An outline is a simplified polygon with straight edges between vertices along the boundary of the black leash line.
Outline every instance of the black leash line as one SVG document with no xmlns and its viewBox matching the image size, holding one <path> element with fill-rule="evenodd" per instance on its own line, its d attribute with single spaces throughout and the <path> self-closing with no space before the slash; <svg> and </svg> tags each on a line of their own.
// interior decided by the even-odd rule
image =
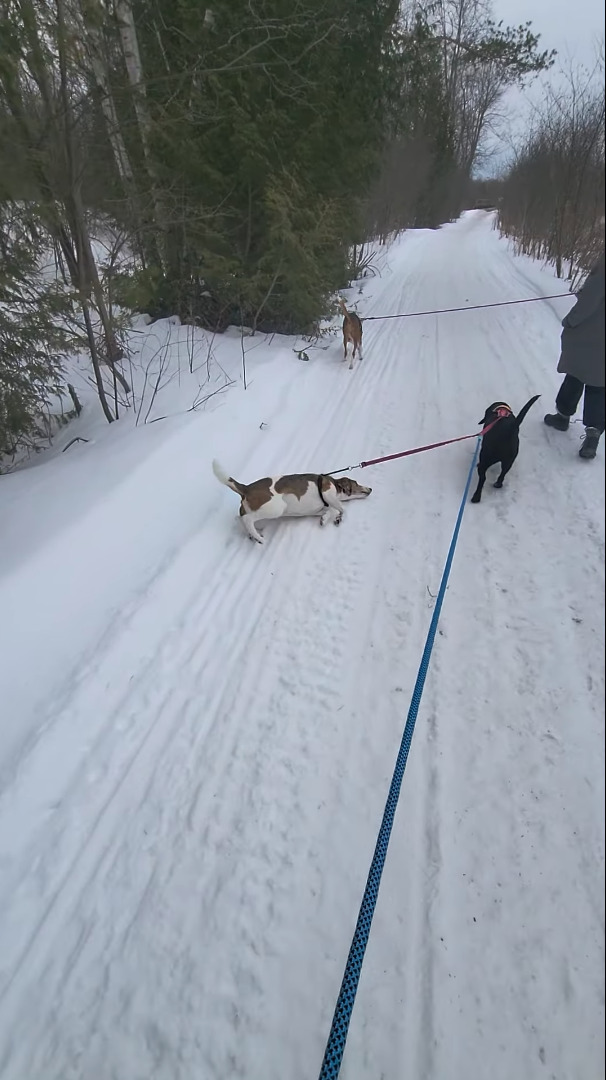
<svg viewBox="0 0 606 1080">
<path fill-rule="evenodd" d="M 527 298 L 523 299 L 472 305 L 443 309 L 438 309 L 425 311 L 377 316 L 367 316 L 362 318 L 362 322 L 433 315 L 446 313 L 468 311 L 508 306 L 541 301 L 563 298 L 569 298 L 575 295 L 571 293 L 564 293 L 555 295 Z"/>
</svg>

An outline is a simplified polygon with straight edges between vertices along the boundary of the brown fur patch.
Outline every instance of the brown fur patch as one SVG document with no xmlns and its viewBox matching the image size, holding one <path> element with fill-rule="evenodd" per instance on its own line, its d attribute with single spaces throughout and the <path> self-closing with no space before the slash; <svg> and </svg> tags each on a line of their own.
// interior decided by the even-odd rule
<svg viewBox="0 0 606 1080">
<path fill-rule="evenodd" d="M 246 486 L 237 481 L 232 477 L 228 477 L 228 485 L 238 494 L 244 499 L 246 491 Z"/>
<path fill-rule="evenodd" d="M 339 478 L 333 478 L 333 481 L 337 490 L 337 494 L 342 494 L 347 497 L 351 497 L 354 492 L 357 491 L 368 493 L 372 489 L 365 488 L 356 481 L 348 477 L 341 477 Z"/>
<path fill-rule="evenodd" d="M 341 299 L 339 304 L 344 317 L 343 322 L 343 333 L 344 347 L 346 348 L 348 343 L 351 342 L 355 349 L 360 350 L 362 341 L 362 322 L 358 315 L 354 312 L 349 312 Z"/>
<path fill-rule="evenodd" d="M 317 474 L 293 474 L 283 476 L 278 479 L 275 484 L 275 491 L 280 494 L 284 495 L 289 494 L 293 495 L 300 500 L 308 491 L 309 482 L 317 486 L 318 478 Z"/>
<path fill-rule="evenodd" d="M 240 515 L 248 511 L 255 512 L 271 500 L 272 494 L 270 490 L 272 481 L 270 477 L 266 477 L 256 481 L 249 485 L 241 485 L 242 491 L 243 504 L 240 510 Z"/>
<path fill-rule="evenodd" d="M 361 340 L 362 334 L 362 323 L 359 317 L 356 313 L 350 312 L 344 322 L 350 334 L 357 335 Z"/>
<path fill-rule="evenodd" d="M 342 493 L 346 495 L 350 495 L 352 490 L 352 482 L 350 478 L 346 477 L 340 478 L 335 478 L 334 482 L 338 493 Z"/>
</svg>

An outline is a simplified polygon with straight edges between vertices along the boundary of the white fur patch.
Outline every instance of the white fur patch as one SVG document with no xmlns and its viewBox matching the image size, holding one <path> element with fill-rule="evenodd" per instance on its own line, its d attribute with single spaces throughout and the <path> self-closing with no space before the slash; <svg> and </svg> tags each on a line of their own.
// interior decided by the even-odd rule
<svg viewBox="0 0 606 1080">
<path fill-rule="evenodd" d="M 320 494 L 316 477 L 307 480 L 306 487 L 300 496 L 291 492 L 276 491 L 276 483 L 284 488 L 284 477 L 272 477 L 269 486 L 270 498 L 257 509 L 251 509 L 246 497 L 244 485 L 237 486 L 216 460 L 213 464 L 213 470 L 218 480 L 229 487 L 242 493 L 242 511 L 239 518 L 249 537 L 259 543 L 264 542 L 256 527 L 258 522 L 286 517 L 320 516 L 322 526 L 331 520 L 335 525 L 340 524 L 343 514 L 343 502 L 367 497 L 372 490 L 349 480 L 349 484 L 354 485 L 350 495 L 338 489 L 334 481 Z M 292 487 L 297 486 L 292 482 L 304 478 L 294 475 L 287 477 Z M 254 506 L 253 494 L 255 485 L 251 483 L 247 488 Z"/>
</svg>

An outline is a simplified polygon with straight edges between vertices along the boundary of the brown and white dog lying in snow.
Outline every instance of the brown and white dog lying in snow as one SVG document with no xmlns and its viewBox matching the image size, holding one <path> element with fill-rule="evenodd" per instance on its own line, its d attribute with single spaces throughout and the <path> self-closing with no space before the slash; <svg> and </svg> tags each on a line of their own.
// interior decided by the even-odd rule
<svg viewBox="0 0 606 1080">
<path fill-rule="evenodd" d="M 335 478 L 327 475 L 309 474 L 296 474 L 262 478 L 250 484 L 239 483 L 226 473 L 217 462 L 213 460 L 213 471 L 218 480 L 241 496 L 240 517 L 250 539 L 262 544 L 263 539 L 256 527 L 257 522 L 285 517 L 320 515 L 320 525 L 331 521 L 338 526 L 341 522 L 343 514 L 342 502 L 367 497 L 372 490 L 347 477 Z"/>
<path fill-rule="evenodd" d="M 344 361 L 347 357 L 348 345 L 351 341 L 353 348 L 349 367 L 350 371 L 353 367 L 354 358 L 357 350 L 359 359 L 363 360 L 362 351 L 362 323 L 358 315 L 354 312 L 349 312 L 344 302 L 340 297 L 339 305 L 343 314 L 343 333 Z"/>
</svg>

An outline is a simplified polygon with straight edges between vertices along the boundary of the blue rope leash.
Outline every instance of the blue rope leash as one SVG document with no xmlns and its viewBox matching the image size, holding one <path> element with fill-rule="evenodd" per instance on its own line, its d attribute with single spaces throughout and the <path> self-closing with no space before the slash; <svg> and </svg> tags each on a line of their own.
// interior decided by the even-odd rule
<svg viewBox="0 0 606 1080">
<path fill-rule="evenodd" d="M 320 1073 L 319 1080 L 337 1080 L 340 1070 L 363 961 L 368 940 L 399 796 L 433 647 L 442 606 L 448 582 L 466 502 L 480 445 L 478 437 L 458 514 L 420 664 L 404 731 L 385 807 L 381 825 L 336 1006 Z"/>
</svg>

